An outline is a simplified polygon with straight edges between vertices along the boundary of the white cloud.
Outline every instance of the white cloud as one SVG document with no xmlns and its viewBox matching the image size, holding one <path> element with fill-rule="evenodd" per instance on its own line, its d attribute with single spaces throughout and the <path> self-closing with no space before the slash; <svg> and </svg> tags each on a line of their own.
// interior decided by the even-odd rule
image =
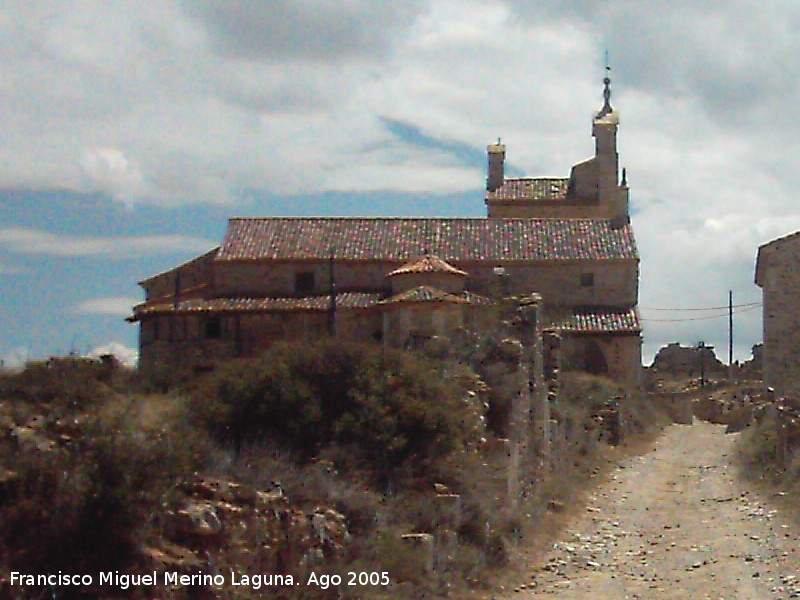
<svg viewBox="0 0 800 600">
<path fill-rule="evenodd" d="M 30 356 L 30 352 L 29 348 L 22 347 L 18 347 L 11 350 L 0 353 L 0 373 L 4 370 L 15 371 L 23 369 Z"/>
<path fill-rule="evenodd" d="M 757 245 L 800 226 L 795 204 L 800 181 L 795 150 L 800 133 L 795 105 L 800 86 L 799 5 L 783 0 L 757 7 L 745 1 L 678 3 L 624 0 L 614 3 L 501 0 L 434 0 L 381 4 L 364 0 L 274 3 L 156 0 L 148 2 L 50 1 L 14 4 L 0 8 L 0 49 L 5 65 L 0 87 L 0 107 L 15 118 L 6 120 L 0 154 L 0 187 L 103 191 L 126 203 L 239 203 L 245 191 L 260 190 L 283 195 L 332 190 L 398 190 L 423 193 L 474 192 L 474 203 L 481 208 L 484 172 L 443 148 L 423 147 L 386 129 L 386 119 L 407 123 L 429 138 L 457 143 L 478 151 L 500 134 L 507 144 L 509 165 L 532 175 L 567 176 L 572 165 L 591 155 L 590 114 L 601 105 L 602 49 L 611 50 L 613 105 L 621 111 L 620 159 L 628 169 L 636 233 L 642 255 L 642 306 L 717 306 L 730 288 L 745 302 L 761 296 L 751 279 Z M 120 238 L 60 237 L 31 229 L 0 229 L 0 245 L 13 251 L 68 256 L 120 256 L 173 249 L 202 251 L 211 244 L 183 237 Z M 648 323 L 646 354 L 666 341 L 724 340 L 724 323 Z M 760 339 L 758 310 L 741 315 L 741 347 Z"/>
<path fill-rule="evenodd" d="M 136 367 L 138 359 L 138 352 L 134 349 L 127 347 L 122 343 L 112 341 L 107 344 L 96 347 L 87 353 L 87 357 L 94 358 L 98 358 L 101 356 L 110 354 L 115 356 L 118 361 L 123 365 L 131 368 Z"/>
<path fill-rule="evenodd" d="M 109 258 L 128 258 L 136 256 L 159 254 L 167 252 L 201 252 L 214 247 L 213 243 L 196 237 L 176 235 L 128 236 L 82 236 L 60 235 L 34 229 L 20 227 L 0 228 L 0 245 L 9 251 L 24 254 L 59 256 L 93 256 Z"/>
<path fill-rule="evenodd" d="M 138 166 L 130 161 L 118 148 L 88 148 L 83 151 L 80 162 L 84 173 L 88 181 L 87 186 L 90 190 L 97 192 L 103 192 L 124 202 L 128 202 L 140 195 L 143 188 L 143 178 Z"/>
<path fill-rule="evenodd" d="M 132 313 L 132 307 L 141 302 L 139 300 L 123 297 L 100 297 L 87 300 L 79 304 L 74 308 L 74 312 L 85 314 L 90 314 L 116 316 L 126 316 Z"/>
</svg>

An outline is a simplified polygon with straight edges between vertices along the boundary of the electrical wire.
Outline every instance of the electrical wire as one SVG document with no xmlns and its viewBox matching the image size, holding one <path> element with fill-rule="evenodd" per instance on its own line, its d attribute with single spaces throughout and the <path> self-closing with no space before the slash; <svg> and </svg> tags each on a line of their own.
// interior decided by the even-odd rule
<svg viewBox="0 0 800 600">
<path fill-rule="evenodd" d="M 695 308 L 666 308 L 644 307 L 640 307 L 640 310 L 665 311 L 699 311 L 722 310 L 728 310 L 730 306 L 717 306 L 719 307 Z M 753 302 L 747 303 L 733 305 L 733 308 L 746 307 L 753 307 L 760 306 L 762 302 Z"/>
<path fill-rule="evenodd" d="M 683 322 L 707 320 L 728 317 L 730 313 L 727 312 L 709 316 L 679 319 L 658 319 L 642 318 L 641 321 L 646 322 Z M 759 307 L 762 303 L 754 303 L 754 305 L 750 305 L 749 308 L 745 308 L 737 311 L 733 311 L 734 316 L 735 315 L 751 311 Z M 739 305 L 743 307 L 747 305 Z"/>
</svg>

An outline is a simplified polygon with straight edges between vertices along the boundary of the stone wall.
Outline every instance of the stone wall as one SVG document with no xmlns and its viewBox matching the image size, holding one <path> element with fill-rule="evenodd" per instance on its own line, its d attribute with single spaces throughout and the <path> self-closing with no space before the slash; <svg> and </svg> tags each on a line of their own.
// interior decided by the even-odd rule
<svg viewBox="0 0 800 600">
<path fill-rule="evenodd" d="M 329 290 L 329 261 L 293 261 L 289 262 L 267 261 L 249 261 L 216 263 L 214 279 L 218 295 L 290 296 L 297 293 L 295 286 L 295 274 L 300 273 L 314 273 L 314 289 L 310 294 L 326 294 Z M 346 263 L 334 263 L 335 282 L 338 290 L 359 291 L 390 291 L 390 283 L 385 275 L 400 266 L 400 262 L 363 261 L 361 262 L 350 261 Z"/>
<path fill-rule="evenodd" d="M 196 291 L 199 286 L 208 286 L 212 281 L 213 263 L 217 250 L 215 249 L 175 268 L 145 280 L 141 284 L 145 292 L 145 300 L 151 300 L 171 296 L 175 293 L 177 283 L 182 291 Z M 191 295 L 203 295 L 197 293 Z"/>
<path fill-rule="evenodd" d="M 142 319 L 139 354 L 139 364 L 141 371 L 150 372 L 157 368 L 176 368 L 190 372 L 198 368 L 212 367 L 218 362 L 238 357 L 258 356 L 278 341 L 306 343 L 329 336 L 328 313 L 324 311 L 284 312 L 231 314 L 229 313 L 150 316 Z M 367 342 L 379 340 L 382 334 L 381 313 L 376 310 L 340 310 L 336 314 L 337 335 L 345 339 Z M 215 321 L 219 324 L 208 331 L 209 321 Z"/>
<path fill-rule="evenodd" d="M 404 348 L 410 345 L 414 345 L 415 338 L 420 344 L 424 338 L 438 337 L 450 337 L 455 331 L 463 326 L 465 309 L 464 305 L 441 302 L 439 303 L 406 303 L 386 306 L 383 310 L 383 337 L 387 345 L 394 348 Z"/>
<path fill-rule="evenodd" d="M 598 305 L 613 306 L 629 306 L 638 302 L 638 261 L 580 261 L 554 264 L 506 263 L 499 265 L 455 261 L 453 265 L 467 272 L 466 288 L 485 295 L 524 295 L 536 292 L 542 295 L 549 306 Z M 216 265 L 214 284 L 217 295 L 285 296 L 295 294 L 295 274 L 301 272 L 314 273 L 315 289 L 312 293 L 323 294 L 328 292 L 329 268 L 327 261 L 297 261 L 276 263 L 246 262 L 221 263 Z M 341 290 L 389 292 L 391 283 L 385 276 L 400 265 L 395 262 L 352 261 L 334 266 L 337 289 Z M 493 271 L 496 266 L 503 266 L 506 274 L 501 280 Z M 593 285 L 585 285 L 581 277 L 586 274 L 593 274 Z"/>
<path fill-rule="evenodd" d="M 598 375 L 606 376 L 618 383 L 628 388 L 638 390 L 642 385 L 641 344 L 641 337 L 637 334 L 595 335 L 588 334 L 578 335 L 565 335 L 561 343 L 562 347 L 561 351 L 565 369 L 589 372 Z M 598 359 L 593 360 L 592 354 L 598 351 L 602 352 L 602 362 Z M 605 370 L 599 365 L 604 361 Z"/>
<path fill-rule="evenodd" d="M 773 388 L 778 395 L 796 394 L 800 392 L 800 320 L 800 237 L 793 237 L 766 249 L 762 248 L 762 253 L 759 259 L 765 261 L 764 270 L 765 276 L 762 280 L 764 345 L 763 352 L 763 368 L 765 385 Z"/>
<path fill-rule="evenodd" d="M 638 296 L 638 261 L 603 262 L 599 261 L 577 261 L 565 264 L 541 264 L 537 265 L 508 263 L 502 264 L 507 274 L 501 279 L 493 272 L 493 266 L 484 264 L 454 263 L 457 267 L 468 272 L 467 288 L 488 295 L 500 293 L 522 296 L 534 292 L 541 294 L 547 306 L 573 306 L 584 305 L 629 306 L 636 304 Z M 581 276 L 590 272 L 593 276 L 593 286 L 582 285 Z"/>
</svg>

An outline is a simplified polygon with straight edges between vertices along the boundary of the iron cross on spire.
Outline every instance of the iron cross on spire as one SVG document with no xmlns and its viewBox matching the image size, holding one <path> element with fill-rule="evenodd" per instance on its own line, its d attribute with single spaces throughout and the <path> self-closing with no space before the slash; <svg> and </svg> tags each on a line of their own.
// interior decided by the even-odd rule
<svg viewBox="0 0 800 600">
<path fill-rule="evenodd" d="M 605 67 L 606 75 L 603 81 L 605 86 L 603 92 L 604 104 L 597 116 L 599 119 L 611 113 L 613 110 L 610 104 L 611 93 L 610 86 L 611 81 L 610 76 L 611 68 L 609 62 L 609 54 L 607 49 L 605 52 Z"/>
</svg>

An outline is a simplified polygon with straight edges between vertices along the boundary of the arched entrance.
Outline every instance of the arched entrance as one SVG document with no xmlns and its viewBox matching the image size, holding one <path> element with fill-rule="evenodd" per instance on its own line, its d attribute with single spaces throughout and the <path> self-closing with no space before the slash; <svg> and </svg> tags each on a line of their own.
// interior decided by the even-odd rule
<svg viewBox="0 0 800 600">
<path fill-rule="evenodd" d="M 585 347 L 585 363 L 584 367 L 586 372 L 596 375 L 608 375 L 608 365 L 603 351 L 599 344 L 593 340 L 587 340 Z"/>
</svg>

